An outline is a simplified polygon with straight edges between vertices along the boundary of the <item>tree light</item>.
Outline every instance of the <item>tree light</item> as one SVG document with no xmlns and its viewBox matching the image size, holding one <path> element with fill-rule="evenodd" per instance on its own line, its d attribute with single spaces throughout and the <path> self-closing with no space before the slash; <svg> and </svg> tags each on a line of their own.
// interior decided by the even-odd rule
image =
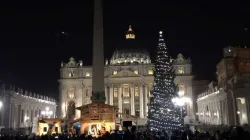
<svg viewBox="0 0 250 140">
<path fill-rule="evenodd" d="M 163 36 L 163 32 L 161 31 L 160 30 L 159 35 L 158 45 L 156 53 L 155 66 L 154 76 L 154 80 L 153 91 L 151 92 L 152 98 L 151 96 L 150 101 L 148 115 L 148 124 L 149 130 L 156 131 L 161 131 L 163 130 L 168 131 L 179 130 L 183 128 L 183 126 L 182 109 L 178 107 L 175 106 L 173 102 L 171 102 L 171 100 L 181 105 L 182 101 L 178 99 L 173 99 L 173 97 L 177 97 L 178 96 L 178 92 L 175 83 L 174 84 L 175 75 L 174 71 L 172 71 L 173 66 L 171 62 L 167 47 L 166 46 Z"/>
</svg>

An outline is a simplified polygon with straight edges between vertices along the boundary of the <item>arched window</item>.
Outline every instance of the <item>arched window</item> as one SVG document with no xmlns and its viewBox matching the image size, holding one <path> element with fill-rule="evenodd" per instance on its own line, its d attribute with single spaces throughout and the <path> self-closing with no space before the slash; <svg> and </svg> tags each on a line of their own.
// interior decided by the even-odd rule
<svg viewBox="0 0 250 140">
<path fill-rule="evenodd" d="M 75 108 L 75 102 L 71 101 L 69 103 L 68 101 L 67 112 L 67 118 L 70 119 L 74 119 L 75 117 L 75 110 L 76 106 Z"/>
<path fill-rule="evenodd" d="M 75 97 L 75 87 L 69 87 L 68 90 L 68 98 L 70 99 L 74 99 Z"/>
<path fill-rule="evenodd" d="M 127 85 L 123 87 L 123 97 L 130 97 L 129 89 L 128 85 Z"/>
</svg>

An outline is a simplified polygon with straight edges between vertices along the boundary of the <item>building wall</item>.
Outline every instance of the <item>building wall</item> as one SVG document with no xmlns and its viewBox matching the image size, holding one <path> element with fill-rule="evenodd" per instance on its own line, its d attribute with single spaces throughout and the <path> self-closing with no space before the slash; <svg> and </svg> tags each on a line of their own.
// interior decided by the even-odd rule
<svg viewBox="0 0 250 140">
<path fill-rule="evenodd" d="M 141 118 L 147 118 L 148 106 L 149 100 L 151 95 L 150 91 L 152 90 L 154 79 L 153 73 L 154 71 L 154 64 L 151 63 L 147 64 L 133 64 L 111 65 L 106 62 L 106 65 L 104 69 L 105 80 L 105 88 L 106 104 L 114 105 L 118 107 L 120 112 L 138 116 Z M 92 92 L 92 66 L 83 66 L 80 60 L 78 64 L 72 57 L 68 63 L 63 63 L 60 72 L 61 77 L 59 80 L 59 84 L 61 111 L 61 117 L 67 117 L 68 107 L 68 103 L 74 102 L 76 107 L 91 103 L 90 99 Z M 175 63 L 174 68 L 177 75 L 175 81 L 176 84 L 180 85 L 180 91 L 185 94 L 182 96 L 187 96 L 193 99 L 192 86 L 192 65 L 180 54 L 173 62 Z M 193 102 L 187 106 L 188 115 L 194 117 L 193 106 Z M 74 118 L 80 118 L 80 111 L 76 111 Z"/>
</svg>

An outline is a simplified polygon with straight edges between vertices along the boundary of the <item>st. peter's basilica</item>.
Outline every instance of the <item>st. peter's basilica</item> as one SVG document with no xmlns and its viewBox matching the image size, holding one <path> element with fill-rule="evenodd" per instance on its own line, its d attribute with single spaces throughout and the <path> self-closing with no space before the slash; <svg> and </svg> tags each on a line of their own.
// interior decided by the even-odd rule
<svg viewBox="0 0 250 140">
<path fill-rule="evenodd" d="M 138 117 L 143 120 L 146 120 L 148 111 L 148 105 L 151 95 L 150 91 L 152 90 L 154 78 L 154 65 L 151 60 L 148 52 L 143 50 L 114 50 L 111 60 L 106 60 L 104 70 L 106 104 L 113 105 L 119 108 L 119 113 L 130 114 Z M 80 111 L 74 109 L 77 107 L 91 103 L 92 85 L 92 66 L 85 66 L 81 60 L 76 61 L 72 56 L 67 63 L 62 62 L 61 64 L 59 84 L 59 90 L 61 111 L 61 117 L 66 117 L 72 119 L 76 119 L 80 117 Z M 193 95 L 192 86 L 192 80 L 193 80 L 191 59 L 186 59 L 182 54 L 178 54 L 176 58 L 172 59 L 173 65 L 176 75 L 175 81 L 179 88 L 179 95 L 187 97 L 188 100 L 185 106 L 188 120 L 195 119 L 195 113 L 193 105 L 195 104 L 195 100 L 192 100 L 195 95 Z M 124 44 L 131 46 L 136 38 L 131 26 L 129 28 L 125 35 L 126 40 Z"/>
</svg>

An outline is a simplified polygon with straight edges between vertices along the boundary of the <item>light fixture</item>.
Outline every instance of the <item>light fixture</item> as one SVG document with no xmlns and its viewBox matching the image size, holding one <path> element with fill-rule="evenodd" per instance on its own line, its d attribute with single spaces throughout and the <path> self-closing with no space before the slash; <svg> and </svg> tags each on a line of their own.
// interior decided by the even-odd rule
<svg viewBox="0 0 250 140">
<path fill-rule="evenodd" d="M 50 117 L 53 113 L 53 111 L 49 110 L 49 107 L 46 107 L 44 112 L 43 110 L 41 113 L 42 115 L 47 117 L 50 118 Z"/>
<path fill-rule="evenodd" d="M 179 96 L 183 96 L 184 95 L 184 91 L 179 91 L 178 94 Z"/>
<path fill-rule="evenodd" d="M 237 114 L 240 114 L 240 111 L 237 111 Z"/>
<path fill-rule="evenodd" d="M 3 105 L 2 101 L 0 101 L 0 109 L 1 109 Z"/>
</svg>

